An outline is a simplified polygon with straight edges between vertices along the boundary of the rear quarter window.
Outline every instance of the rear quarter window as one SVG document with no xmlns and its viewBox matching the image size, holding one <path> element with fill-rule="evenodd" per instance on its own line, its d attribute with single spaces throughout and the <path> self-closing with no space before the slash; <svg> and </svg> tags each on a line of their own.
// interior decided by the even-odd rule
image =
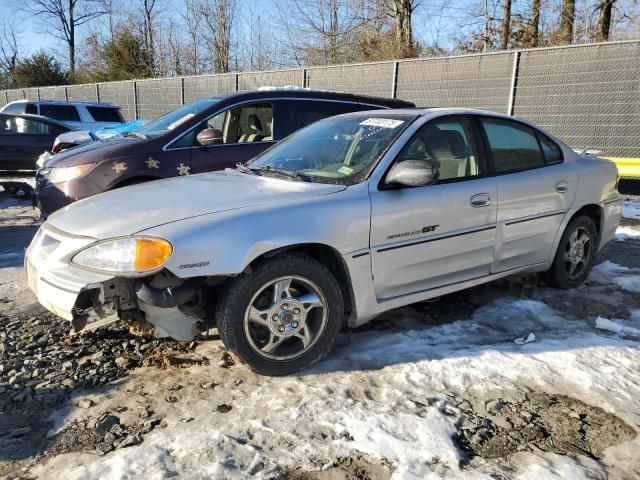
<svg viewBox="0 0 640 480">
<path fill-rule="evenodd" d="M 3 114 L 4 113 L 18 114 L 25 113 L 25 106 L 26 104 L 22 102 L 18 103 L 10 104 L 3 110 Z"/>
<path fill-rule="evenodd" d="M 87 109 L 90 114 L 93 118 L 95 122 L 123 123 L 123 118 L 122 118 L 118 109 L 113 107 L 106 107 L 88 106 Z"/>
<path fill-rule="evenodd" d="M 67 105 L 41 104 L 40 109 L 41 115 L 50 118 L 60 121 L 80 121 L 80 117 L 78 112 L 75 106 Z"/>
<path fill-rule="evenodd" d="M 563 156 L 561 148 L 550 138 L 541 132 L 537 132 L 539 142 L 543 152 L 545 161 L 548 164 L 559 163 L 563 161 Z"/>
</svg>

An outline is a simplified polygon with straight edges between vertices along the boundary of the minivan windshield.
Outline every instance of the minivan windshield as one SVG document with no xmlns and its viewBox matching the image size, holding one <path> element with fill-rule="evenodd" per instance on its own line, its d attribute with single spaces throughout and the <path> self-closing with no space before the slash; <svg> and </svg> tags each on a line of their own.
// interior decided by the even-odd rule
<svg viewBox="0 0 640 480">
<path fill-rule="evenodd" d="M 189 104 L 180 107 L 156 119 L 137 129 L 133 132 L 137 136 L 141 136 L 145 138 L 156 138 L 163 135 L 177 127 L 188 120 L 201 111 L 214 105 L 220 101 L 222 97 L 209 97 L 197 100 Z"/>
<path fill-rule="evenodd" d="M 248 168 L 263 175 L 273 174 L 292 179 L 299 179 L 316 182 L 352 185 L 363 180 L 381 157 L 400 134 L 416 117 L 415 115 L 391 114 L 367 112 L 363 113 L 341 115 L 319 121 L 293 134 L 242 166 L 241 170 Z"/>
</svg>

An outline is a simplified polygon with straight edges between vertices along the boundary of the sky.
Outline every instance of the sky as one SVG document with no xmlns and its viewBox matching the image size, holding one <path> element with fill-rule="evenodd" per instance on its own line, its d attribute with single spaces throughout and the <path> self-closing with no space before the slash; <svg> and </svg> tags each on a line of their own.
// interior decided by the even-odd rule
<svg viewBox="0 0 640 480">
<path fill-rule="evenodd" d="M 482 22 L 481 18 L 473 16 L 480 13 L 483 0 L 421 0 L 414 14 L 413 23 L 414 36 L 422 45 L 443 48 L 450 51 L 455 45 L 455 38 L 474 27 L 474 22 Z M 23 47 L 23 56 L 27 56 L 39 50 L 43 49 L 62 58 L 66 58 L 66 49 L 62 43 L 43 31 L 42 21 L 16 11 L 20 3 L 28 0 L 0 0 L 0 12 L 9 12 L 9 21 L 17 23 Z M 267 22 L 277 37 L 280 28 L 282 5 L 286 5 L 287 0 L 237 0 L 241 14 L 251 8 Z M 178 15 L 176 10 L 182 8 L 185 0 L 156 0 L 166 15 Z M 577 0 L 577 10 L 590 10 L 595 17 L 597 0 Z M 526 10 L 530 4 L 530 0 L 513 0 L 514 12 Z M 632 8 L 640 13 L 640 4 L 635 0 L 618 0 L 618 5 L 627 10 L 631 4 L 636 5 Z M 551 18 L 546 18 L 543 13 L 542 23 L 555 21 L 555 12 Z M 546 5 L 557 5 L 562 0 L 545 0 Z M 490 0 L 490 4 L 501 4 L 501 0 Z M 142 0 L 120 0 L 124 2 L 136 3 Z M 80 36 L 86 33 L 86 28 L 80 27 Z M 241 22 L 237 22 L 240 28 L 248 28 Z M 494 13 L 496 18 L 500 17 L 499 11 Z M 3 20 L 0 15 L 0 25 Z"/>
</svg>

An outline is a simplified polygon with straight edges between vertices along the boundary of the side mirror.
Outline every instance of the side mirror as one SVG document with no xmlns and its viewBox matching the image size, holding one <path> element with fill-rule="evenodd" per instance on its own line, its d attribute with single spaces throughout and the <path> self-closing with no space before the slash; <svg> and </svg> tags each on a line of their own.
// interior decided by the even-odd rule
<svg viewBox="0 0 640 480">
<path fill-rule="evenodd" d="M 217 144 L 221 144 L 223 142 L 222 133 L 220 130 L 212 128 L 206 128 L 197 134 L 196 139 L 199 145 L 204 146 L 208 146 Z"/>
<path fill-rule="evenodd" d="M 385 185 L 399 185 L 411 187 L 424 186 L 435 183 L 439 177 L 439 162 L 419 160 L 406 160 L 393 166 L 389 172 L 385 180 Z"/>
</svg>

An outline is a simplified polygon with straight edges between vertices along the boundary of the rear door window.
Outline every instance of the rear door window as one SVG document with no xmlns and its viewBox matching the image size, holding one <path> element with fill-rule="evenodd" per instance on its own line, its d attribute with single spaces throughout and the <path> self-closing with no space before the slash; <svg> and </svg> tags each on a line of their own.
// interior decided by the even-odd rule
<svg viewBox="0 0 640 480">
<path fill-rule="evenodd" d="M 93 118 L 95 122 L 123 123 L 123 120 L 118 109 L 113 107 L 86 106 L 86 108 Z"/>
<path fill-rule="evenodd" d="M 77 110 L 75 106 L 71 105 L 42 104 L 40 105 L 41 115 L 50 118 L 60 121 L 71 121 L 78 122 L 80 121 L 80 117 Z"/>
<path fill-rule="evenodd" d="M 504 173 L 540 167 L 546 163 L 534 130 L 527 125 L 512 121 L 498 118 L 482 117 L 481 122 L 484 129 L 493 161 L 493 166 L 496 173 Z"/>
<path fill-rule="evenodd" d="M 8 117 L 3 117 L 0 121 L 0 134 L 20 134 L 43 135 L 57 135 L 65 132 L 66 131 L 56 125 L 52 125 L 32 118 L 14 117 Z"/>
<path fill-rule="evenodd" d="M 275 132 L 279 138 L 283 138 L 296 131 L 319 120 L 336 115 L 353 112 L 379 109 L 380 107 L 340 101 L 314 100 L 292 100 L 280 100 L 277 111 L 277 116 L 280 120 L 281 128 Z"/>
<path fill-rule="evenodd" d="M 25 113 L 37 115 L 38 113 L 37 107 L 36 104 L 32 103 L 27 103 L 26 106 Z"/>
</svg>

